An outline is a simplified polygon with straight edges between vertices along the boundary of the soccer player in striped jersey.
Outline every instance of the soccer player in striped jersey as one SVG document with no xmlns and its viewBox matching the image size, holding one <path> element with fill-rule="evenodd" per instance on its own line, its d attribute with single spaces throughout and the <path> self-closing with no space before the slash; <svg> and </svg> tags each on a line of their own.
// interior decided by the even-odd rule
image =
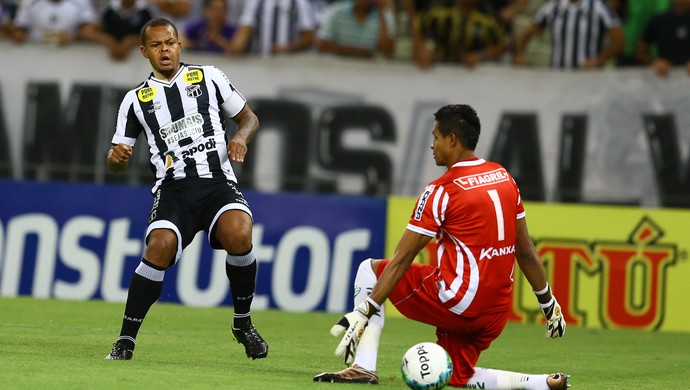
<svg viewBox="0 0 690 390">
<path fill-rule="evenodd" d="M 528 61 L 524 54 L 527 45 L 531 39 L 545 29 L 550 30 L 552 51 L 551 56 L 551 67 L 563 69 L 586 69 L 602 67 L 622 52 L 624 45 L 624 35 L 620 18 L 605 0 L 553 0 L 545 3 L 539 8 L 531 23 L 520 32 L 516 40 L 513 62 L 517 65 L 527 65 Z"/>
<path fill-rule="evenodd" d="M 437 165 L 447 167 L 446 173 L 428 185 L 419 197 L 392 260 L 367 259 L 361 263 L 355 278 L 355 309 L 343 317 L 330 331 L 335 337 L 343 336 L 335 352 L 349 367 L 339 372 L 328 372 L 317 375 L 313 380 L 325 382 L 378 383 L 376 369 L 379 341 L 384 323 L 384 303 L 387 299 L 406 317 L 436 327 L 437 343 L 446 349 L 454 363 L 450 386 L 492 389 L 566 389 L 568 376 L 563 374 L 535 375 L 475 367 L 480 355 L 503 330 L 510 313 L 515 259 L 535 293 L 547 321 L 546 336 L 551 338 L 562 337 L 566 325 L 559 306 L 548 285 L 544 268 L 529 235 L 523 206 L 517 185 L 505 168 L 498 164 L 476 157 L 474 151 L 480 132 L 480 122 L 474 110 L 468 105 L 447 105 L 436 111 L 431 148 Z M 436 263 L 427 265 L 413 262 L 416 255 L 429 244 L 434 237 Z"/>
<path fill-rule="evenodd" d="M 257 267 L 252 248 L 252 214 L 248 204 L 237 187 L 236 178 L 229 160 L 243 163 L 248 144 L 259 128 L 259 121 L 244 98 L 223 73 L 215 67 L 190 65 L 180 62 L 181 45 L 176 26 L 166 19 L 156 18 L 146 23 L 141 31 L 141 52 L 149 61 L 153 71 L 143 83 L 127 93 L 121 104 L 111 150 L 107 154 L 107 165 L 111 171 L 118 172 L 127 168 L 135 142 L 141 133 L 148 142 L 151 166 L 155 169 L 156 181 L 152 188 L 153 204 L 146 233 L 146 248 L 131 280 L 120 335 L 106 360 L 128 360 L 132 358 L 136 336 L 148 310 L 160 295 L 166 269 L 180 259 L 183 250 L 199 231 L 205 231 L 212 247 L 226 250 L 226 273 L 230 283 L 234 305 L 233 334 L 236 340 L 244 346 L 246 355 L 254 359 L 267 357 L 268 345 L 251 324 L 250 307 L 254 295 Z M 226 117 L 237 123 L 237 131 L 228 139 L 226 132 Z"/>
</svg>

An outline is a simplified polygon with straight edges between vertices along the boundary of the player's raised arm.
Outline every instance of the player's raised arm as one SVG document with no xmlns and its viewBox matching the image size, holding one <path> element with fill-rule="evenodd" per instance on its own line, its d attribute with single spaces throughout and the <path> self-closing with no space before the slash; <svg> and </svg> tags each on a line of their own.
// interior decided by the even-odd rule
<svg viewBox="0 0 690 390">
<path fill-rule="evenodd" d="M 129 161 L 132 155 L 132 147 L 129 145 L 120 143 L 122 144 L 116 144 L 112 146 L 107 155 L 107 165 L 110 170 L 115 173 L 120 172 L 128 168 Z"/>
</svg>

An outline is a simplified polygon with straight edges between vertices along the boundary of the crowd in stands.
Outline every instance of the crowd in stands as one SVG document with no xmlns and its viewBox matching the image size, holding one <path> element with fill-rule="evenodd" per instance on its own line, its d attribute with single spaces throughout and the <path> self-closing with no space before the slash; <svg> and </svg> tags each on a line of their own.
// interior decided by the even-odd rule
<svg viewBox="0 0 690 390">
<path fill-rule="evenodd" d="M 411 61 L 423 69 L 445 62 L 471 68 L 490 62 L 519 66 L 546 66 L 558 69 L 582 69 L 607 67 L 647 66 L 663 77 L 675 68 L 683 68 L 690 76 L 690 0 L 0 0 L 0 38 L 22 44 L 49 43 L 62 46 L 80 40 L 105 45 L 113 60 L 124 60 L 139 44 L 139 30 L 146 21 L 157 16 L 165 17 L 176 23 L 184 48 L 232 56 L 274 56 L 297 52 L 312 51 L 329 55 Z"/>
</svg>

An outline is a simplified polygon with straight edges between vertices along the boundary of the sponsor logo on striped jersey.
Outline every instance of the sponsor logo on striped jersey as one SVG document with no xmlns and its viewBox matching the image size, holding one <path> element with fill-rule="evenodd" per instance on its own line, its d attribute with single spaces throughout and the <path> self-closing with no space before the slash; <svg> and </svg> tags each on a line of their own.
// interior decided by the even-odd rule
<svg viewBox="0 0 690 390">
<path fill-rule="evenodd" d="M 155 87 L 145 87 L 147 88 L 142 88 L 137 91 L 137 95 L 140 101 L 144 102 L 148 102 L 152 100 L 155 96 L 157 91 Z"/>
<path fill-rule="evenodd" d="M 203 125 L 204 121 L 202 115 L 198 113 L 180 119 L 167 126 L 160 128 L 159 133 L 163 141 L 169 146 L 174 144 L 183 139 L 190 138 L 194 139 L 203 134 Z"/>
<path fill-rule="evenodd" d="M 183 78 L 184 82 L 188 83 L 189 84 L 199 83 L 199 82 L 203 81 L 203 73 L 201 70 L 195 69 L 197 70 L 192 70 L 184 74 Z"/>
</svg>

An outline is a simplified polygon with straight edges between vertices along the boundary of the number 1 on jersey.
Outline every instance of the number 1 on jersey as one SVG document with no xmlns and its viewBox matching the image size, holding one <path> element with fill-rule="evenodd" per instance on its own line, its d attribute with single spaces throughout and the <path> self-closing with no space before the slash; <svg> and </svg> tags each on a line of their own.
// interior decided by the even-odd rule
<svg viewBox="0 0 690 390">
<path fill-rule="evenodd" d="M 489 195 L 494 205 L 495 212 L 498 231 L 498 241 L 503 241 L 505 238 L 505 228 L 502 207 L 499 195 L 497 190 L 492 189 L 487 191 L 488 195 Z"/>
</svg>

